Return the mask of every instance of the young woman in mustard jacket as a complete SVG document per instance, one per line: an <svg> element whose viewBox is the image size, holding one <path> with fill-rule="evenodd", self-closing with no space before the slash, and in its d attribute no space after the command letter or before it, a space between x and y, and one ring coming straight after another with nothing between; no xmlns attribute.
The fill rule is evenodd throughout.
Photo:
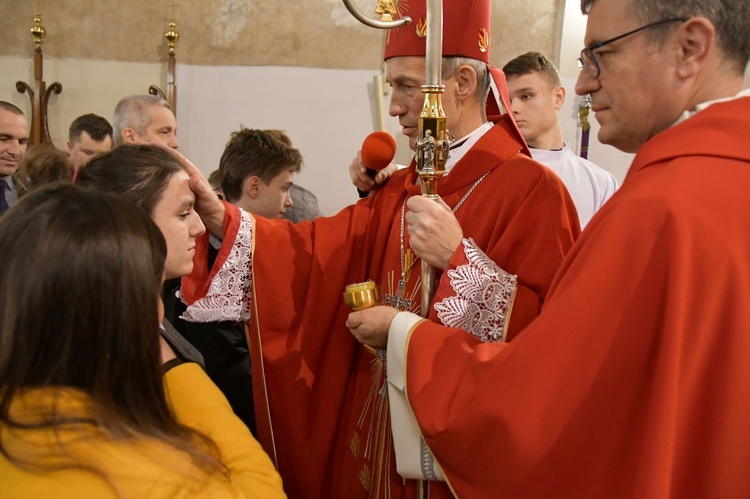
<svg viewBox="0 0 750 499"><path fill-rule="evenodd" d="M68 185L48 187L28 195L0 218L0 420L0 495L5 498L52 497L58 498L105 497L137 498L214 497L284 497L280 478L266 454L241 422L233 414L226 400L197 364L179 361L159 333L161 318L160 294L167 251L161 232L141 209L113 195Z"/></svg>

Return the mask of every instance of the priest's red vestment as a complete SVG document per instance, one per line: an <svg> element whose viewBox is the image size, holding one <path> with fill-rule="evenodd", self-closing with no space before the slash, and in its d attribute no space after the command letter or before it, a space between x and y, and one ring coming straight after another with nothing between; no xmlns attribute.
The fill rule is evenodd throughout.
<svg viewBox="0 0 750 499"><path fill-rule="evenodd" d="M640 149L622 187L595 216L564 261L540 316L509 344L483 343L463 332L421 321L406 338L406 393L426 441L459 497L566 498L731 498L750 497L750 195L750 97L715 104L652 138Z"/></svg>

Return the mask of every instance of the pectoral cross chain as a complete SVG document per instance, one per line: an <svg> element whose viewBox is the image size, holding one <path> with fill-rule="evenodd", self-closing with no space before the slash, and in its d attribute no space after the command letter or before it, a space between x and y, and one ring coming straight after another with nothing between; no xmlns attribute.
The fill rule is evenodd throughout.
<svg viewBox="0 0 750 499"><path fill-rule="evenodd" d="M412 306L413 300L404 298L405 288L413 265L415 261L412 254L411 249L406 249L402 263L401 279L399 280L396 295L386 294L385 303L402 311L410 310Z"/></svg>

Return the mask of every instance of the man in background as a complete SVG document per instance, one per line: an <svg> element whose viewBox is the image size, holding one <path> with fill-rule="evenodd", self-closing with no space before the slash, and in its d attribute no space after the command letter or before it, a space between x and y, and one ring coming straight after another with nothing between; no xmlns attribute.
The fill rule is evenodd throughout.
<svg viewBox="0 0 750 499"><path fill-rule="evenodd" d="M284 213L283 217L296 223L305 220L311 220L324 215L319 209L317 198L311 191L295 183L291 185L290 194L293 203ZM280 130L264 130L288 146L293 147L292 142L286 133Z"/></svg>
<svg viewBox="0 0 750 499"><path fill-rule="evenodd" d="M243 128L233 133L221 157L219 167L222 190L227 201L238 206L248 212L270 218L282 217L293 204L290 192L293 182L294 173L299 172L302 166L302 157L298 150L286 144L267 131Z"/></svg>
<svg viewBox="0 0 750 499"><path fill-rule="evenodd" d="M552 62L539 52L528 52L517 57L506 64L502 69L506 76L512 110L517 124L529 146L533 158L553 170L561 178L573 200L578 213L582 230L593 216L617 189L617 182L614 176L591 162L576 155L564 141L558 113L565 101L565 89L562 85L558 70Z"/></svg>
<svg viewBox="0 0 750 499"><path fill-rule="evenodd" d="M29 138L29 128L27 120L24 114L17 106L5 101L0 101L0 215L9 209L19 198L13 176L16 172L19 164L27 149Z"/></svg>
<svg viewBox="0 0 750 499"><path fill-rule="evenodd" d="M160 97L151 95L132 95L122 99L116 106L113 119L114 137L115 146L125 143L133 143L140 141L150 143L156 141L175 149L179 148L179 143L176 137L176 131L177 127L175 115L169 103Z"/></svg>
<svg viewBox="0 0 750 499"><path fill-rule="evenodd" d="M67 144L68 152L76 174L79 169L92 159L109 151L113 145L113 129L109 122L104 118L95 114L85 114L75 119L71 124L69 130L69 138Z"/></svg>

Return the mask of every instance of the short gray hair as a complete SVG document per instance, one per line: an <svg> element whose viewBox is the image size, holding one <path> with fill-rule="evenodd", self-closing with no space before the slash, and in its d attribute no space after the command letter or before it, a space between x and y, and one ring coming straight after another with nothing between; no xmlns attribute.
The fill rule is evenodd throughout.
<svg viewBox="0 0 750 499"><path fill-rule="evenodd" d="M743 74L750 58L750 0L627 0L629 10L645 25L662 19L677 18L705 17L712 22L716 30L717 38L717 44L723 53L724 57L736 69ZM662 29L651 30L646 34L652 42L660 42L668 29L667 25ZM587 15L596 0L581 0L581 11Z"/></svg>
<svg viewBox="0 0 750 499"><path fill-rule="evenodd" d="M476 94L477 101L483 108L487 100L490 89L490 75L486 63L475 59L464 57L449 57L442 58L442 79L447 79L453 76L462 65L467 65L473 68L477 75L477 87Z"/></svg>
<svg viewBox="0 0 750 499"><path fill-rule="evenodd" d="M148 110L151 106L158 105L165 107L172 111L171 105L164 99L158 96L145 94L127 96L120 100L115 109L113 118L114 142L115 146L123 144L122 132L126 128L132 128L137 134L142 135L146 133L146 129L150 123Z"/></svg>

